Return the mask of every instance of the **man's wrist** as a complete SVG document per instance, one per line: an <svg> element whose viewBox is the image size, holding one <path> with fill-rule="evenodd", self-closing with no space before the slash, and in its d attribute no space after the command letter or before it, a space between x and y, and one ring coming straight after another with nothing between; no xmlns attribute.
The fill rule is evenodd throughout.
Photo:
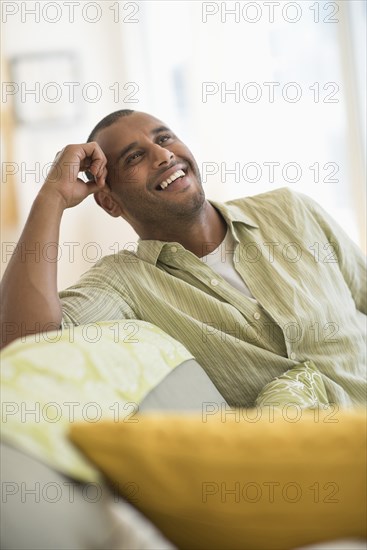
<svg viewBox="0 0 367 550"><path fill-rule="evenodd" d="M67 205L65 199L57 190L53 189L47 189L46 187L42 187L37 196L34 202L34 204L38 206L45 207L52 210L52 212L58 212L61 216L66 208L67 210Z"/></svg>

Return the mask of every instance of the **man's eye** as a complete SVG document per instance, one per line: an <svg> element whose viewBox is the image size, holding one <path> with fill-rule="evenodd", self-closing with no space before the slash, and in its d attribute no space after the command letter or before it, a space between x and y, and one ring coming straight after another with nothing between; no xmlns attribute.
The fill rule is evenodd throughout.
<svg viewBox="0 0 367 550"><path fill-rule="evenodd" d="M167 135L163 135L159 136L157 141L159 145L160 144L163 143L170 139L171 137L170 135L166 134Z"/></svg>
<svg viewBox="0 0 367 550"><path fill-rule="evenodd" d="M135 160L140 157L142 153L140 152L137 152L133 153L134 154L128 156L126 160L127 163L129 163Z"/></svg>

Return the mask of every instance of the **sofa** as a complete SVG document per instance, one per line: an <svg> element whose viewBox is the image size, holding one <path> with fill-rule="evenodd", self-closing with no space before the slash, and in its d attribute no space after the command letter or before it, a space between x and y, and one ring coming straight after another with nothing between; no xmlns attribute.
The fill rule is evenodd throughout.
<svg viewBox="0 0 367 550"><path fill-rule="evenodd" d="M366 418L364 409L339 410L336 405L328 402L320 373L312 362L300 364L266 386L250 408L230 407L188 350L150 323L129 320L98 323L26 337L10 344L1 354L2 402L2 488L1 549L98 549L217 548L230 549L365 548L366 530Z"/></svg>

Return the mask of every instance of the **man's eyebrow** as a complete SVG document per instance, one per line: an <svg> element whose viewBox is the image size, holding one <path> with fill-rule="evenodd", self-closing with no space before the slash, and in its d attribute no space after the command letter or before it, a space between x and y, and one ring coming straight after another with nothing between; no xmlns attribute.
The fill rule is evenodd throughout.
<svg viewBox="0 0 367 550"><path fill-rule="evenodd" d="M156 134L166 131L166 132L171 130L170 129L164 126L159 126L161 127L158 127L154 129L153 129L151 133L154 135L158 135Z"/></svg>
<svg viewBox="0 0 367 550"><path fill-rule="evenodd" d="M138 142L132 142L123 149L122 149L117 158L116 163L118 162L131 150L139 146ZM170 131L168 127L163 126L159 126L159 127L153 129L151 132L152 135L155 136L160 133L166 131Z"/></svg>

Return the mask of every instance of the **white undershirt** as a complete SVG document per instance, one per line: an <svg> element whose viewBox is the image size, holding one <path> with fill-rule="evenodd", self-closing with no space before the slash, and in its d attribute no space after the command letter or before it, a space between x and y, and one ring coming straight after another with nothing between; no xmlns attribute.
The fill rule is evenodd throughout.
<svg viewBox="0 0 367 550"><path fill-rule="evenodd" d="M235 269L233 257L234 256L235 242L228 227L225 238L219 246L211 253L201 258L202 262L207 264L208 266L219 274L230 284L242 293L253 300L256 301L249 289Z"/></svg>

